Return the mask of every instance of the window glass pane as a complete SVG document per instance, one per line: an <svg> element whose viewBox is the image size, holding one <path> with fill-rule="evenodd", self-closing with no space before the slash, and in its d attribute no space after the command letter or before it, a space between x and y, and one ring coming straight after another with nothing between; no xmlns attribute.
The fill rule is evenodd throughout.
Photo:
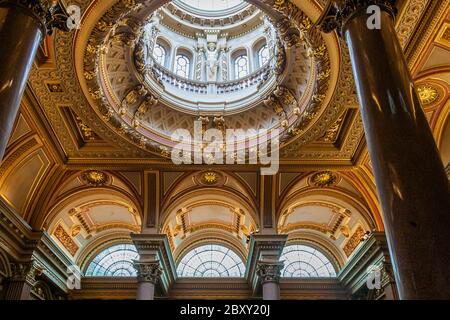
<svg viewBox="0 0 450 320"><path fill-rule="evenodd" d="M261 67L265 65L269 60L269 50L267 46L268 45L264 45L260 50L258 54L259 58L259 66Z"/></svg>
<svg viewBox="0 0 450 320"><path fill-rule="evenodd" d="M176 60L175 69L175 73L179 76L187 78L189 77L190 67L190 60L184 55L177 55Z"/></svg>
<svg viewBox="0 0 450 320"><path fill-rule="evenodd" d="M217 245L206 245L194 249L184 256L177 269L177 272L180 277L243 277L245 272L245 267L240 257L233 251L223 246Z"/></svg>
<svg viewBox="0 0 450 320"><path fill-rule="evenodd" d="M156 44L153 51L153 55L157 63L164 66L165 65L166 57L166 50L161 45L157 44Z"/></svg>
<svg viewBox="0 0 450 320"><path fill-rule="evenodd" d="M139 258L137 251L133 245L125 244L121 244L110 247L96 256L90 264L86 272L86 276L107 277L132 277L137 275L136 271L133 265L133 260L138 260Z"/></svg>
<svg viewBox="0 0 450 320"><path fill-rule="evenodd" d="M282 277L336 277L336 272L332 264L328 258L320 252L310 247L302 245L290 245L284 248L280 261L284 261L284 267L282 271Z"/></svg>
<svg viewBox="0 0 450 320"><path fill-rule="evenodd" d="M242 55L238 57L237 57L235 61L235 75L237 79L242 78L248 75L249 73L248 62L248 58L246 55Z"/></svg>

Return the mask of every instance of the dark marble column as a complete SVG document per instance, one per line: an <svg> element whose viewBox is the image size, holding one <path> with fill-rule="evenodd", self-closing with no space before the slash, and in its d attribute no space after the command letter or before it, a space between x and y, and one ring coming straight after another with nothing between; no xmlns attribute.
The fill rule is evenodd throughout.
<svg viewBox="0 0 450 320"><path fill-rule="evenodd" d="M450 199L449 184L434 140L420 103L412 78L396 34L393 21L395 10L393 6L394 1L382 0L333 0L320 22L324 31L332 31L335 27L346 41L350 51L357 90L359 97L366 136L381 205L396 281L401 299L450 299ZM380 10L378 16L373 15L377 10L367 13L369 5L377 5ZM375 18L380 20L380 28L371 29Z"/></svg>
<svg viewBox="0 0 450 320"><path fill-rule="evenodd" d="M49 1L25 0L8 0L6 1L0 1L0 40L1 46L0 57L0 160L2 159L9 139L20 104L26 85L29 73L33 63L37 50L41 41L49 30L55 26L65 27L61 19L64 15L61 8L55 2Z"/></svg>

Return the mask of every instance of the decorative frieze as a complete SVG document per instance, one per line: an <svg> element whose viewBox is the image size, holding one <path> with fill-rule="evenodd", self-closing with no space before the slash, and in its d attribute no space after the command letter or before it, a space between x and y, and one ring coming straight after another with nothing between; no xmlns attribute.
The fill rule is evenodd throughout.
<svg viewBox="0 0 450 320"><path fill-rule="evenodd" d="M347 257L351 256L351 255L357 247L358 247L362 240L365 235L365 230L360 226L358 226L358 227L352 235L345 245L343 249Z"/></svg>
<svg viewBox="0 0 450 320"><path fill-rule="evenodd" d="M74 256L75 255L79 248L79 247L72 238L65 230L62 226L63 225L58 225L53 234L63 245L72 256Z"/></svg>

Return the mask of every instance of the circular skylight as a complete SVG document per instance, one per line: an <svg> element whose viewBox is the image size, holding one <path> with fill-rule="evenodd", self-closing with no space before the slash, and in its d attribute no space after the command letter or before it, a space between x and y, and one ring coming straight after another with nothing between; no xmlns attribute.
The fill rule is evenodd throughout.
<svg viewBox="0 0 450 320"><path fill-rule="evenodd" d="M218 12L231 9L241 5L245 2L241 0L178 0L192 8L203 11Z"/></svg>

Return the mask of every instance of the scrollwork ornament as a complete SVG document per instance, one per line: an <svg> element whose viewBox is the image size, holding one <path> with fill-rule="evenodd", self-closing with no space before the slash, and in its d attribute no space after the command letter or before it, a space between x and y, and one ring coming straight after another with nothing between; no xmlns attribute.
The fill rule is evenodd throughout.
<svg viewBox="0 0 450 320"><path fill-rule="evenodd" d="M395 7L396 0L329 0L322 16L319 20L318 24L323 32L328 33L336 30L341 37L343 34L343 30L349 21L356 15L362 12L366 12L367 8L374 5L378 6L382 10L390 14L394 19L397 13L397 9Z"/></svg>

